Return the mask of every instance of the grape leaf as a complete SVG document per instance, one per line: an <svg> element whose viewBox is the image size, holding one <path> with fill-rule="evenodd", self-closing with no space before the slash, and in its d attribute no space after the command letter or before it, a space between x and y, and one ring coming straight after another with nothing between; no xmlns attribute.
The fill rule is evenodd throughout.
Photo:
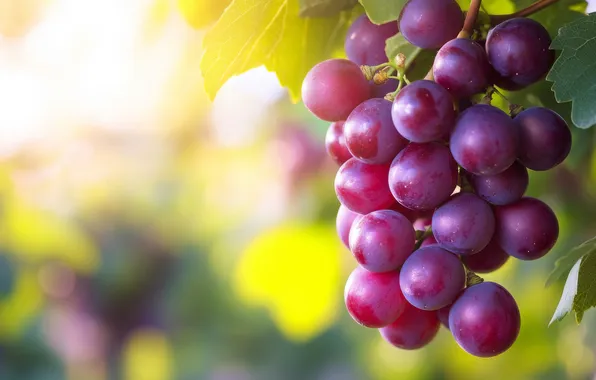
<svg viewBox="0 0 596 380"><path fill-rule="evenodd" d="M596 238L592 238L574 249L565 258L558 261L557 266L551 277L557 272L564 273L565 268L569 268L570 263L574 263L568 275L561 299L550 322L551 323L562 320L569 312L574 311L576 316L576 321L580 323L586 310L596 306Z"/></svg>
<svg viewBox="0 0 596 380"><path fill-rule="evenodd" d="M299 101L302 81L309 69L316 64L331 57L334 52L344 44L345 32L356 12L345 11L329 18L299 18L299 0L233 0L214 26L206 35L204 41L204 53L200 65L208 95L213 99L221 86L231 77L242 73L252 68L264 65L268 69L275 72L281 84L289 89L293 101Z"/></svg>
<svg viewBox="0 0 596 380"><path fill-rule="evenodd" d="M193 28L202 28L217 20L231 0L221 0L217 1L207 0L177 0L178 7L184 18Z"/></svg>
<svg viewBox="0 0 596 380"><path fill-rule="evenodd" d="M364 7L367 15L372 22L376 24L382 24L397 20L403 7L407 2L407 0L359 0L360 4Z"/></svg>
<svg viewBox="0 0 596 380"><path fill-rule="evenodd" d="M300 10L299 15L302 17L327 17L335 15L341 11L349 9L356 5L358 1L356 0L300 0Z"/></svg>
<svg viewBox="0 0 596 380"><path fill-rule="evenodd" d="M431 67L434 61L435 51L422 49L410 44L400 32L394 36L387 39L385 50L387 57L393 61L399 52L406 56L406 66L409 67L408 76L410 80L423 78Z"/></svg>
<svg viewBox="0 0 596 380"><path fill-rule="evenodd" d="M593 105L596 99L596 13L580 18L562 27L551 45L552 49L563 50L546 78L553 83L552 89L558 102L572 102L571 120L578 128L589 128L596 123L596 109Z"/></svg>
<svg viewBox="0 0 596 380"><path fill-rule="evenodd" d="M568 253L564 256L558 259L555 263L555 267L549 276L547 280L547 286L550 285L568 273L575 263L584 256L591 253L596 252L596 237L594 237L574 248Z"/></svg>

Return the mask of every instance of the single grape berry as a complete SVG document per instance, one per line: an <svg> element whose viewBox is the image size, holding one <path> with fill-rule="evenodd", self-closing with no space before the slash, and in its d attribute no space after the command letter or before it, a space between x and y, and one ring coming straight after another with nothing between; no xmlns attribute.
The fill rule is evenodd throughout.
<svg viewBox="0 0 596 380"><path fill-rule="evenodd" d="M571 133L567 124L564 119L555 112L549 109L541 107L533 107L525 110L518 114L514 119L520 131L520 146L519 159L522 164L530 169L538 171L548 170L563 162L569 153L571 148L572 140Z"/></svg>
<svg viewBox="0 0 596 380"><path fill-rule="evenodd" d="M441 247L451 252L461 255L470 255L479 252L487 246L493 235L495 228L495 219L492 211L489 205L473 193L458 193L436 210L432 218L432 228L433 234L436 240Z"/></svg>
<svg viewBox="0 0 596 380"><path fill-rule="evenodd" d="M378 330L384 340L396 347L407 350L415 350L423 347L432 341L438 332L440 325L439 321L435 312L421 310L410 305L407 305L403 313L391 324Z"/></svg>
<svg viewBox="0 0 596 380"><path fill-rule="evenodd" d="M411 143L402 150L392 162L389 174L389 186L394 197L399 203L408 208L416 210L429 210L435 208L449 198L457 184L457 166L447 147L438 143L429 143L423 144Z"/></svg>
<svg viewBox="0 0 596 380"><path fill-rule="evenodd" d="M386 272L398 269L412 252L414 248L416 238L412 223L403 215L391 210L379 210L365 215L353 224L349 236L350 249L358 262L362 267L372 272Z"/></svg>
<svg viewBox="0 0 596 380"><path fill-rule="evenodd" d="M349 235L352 227L354 223L361 215L350 210L344 205L340 205L337 215L336 220L336 227L337 233L340 239L345 246L349 249Z"/></svg>
<svg viewBox="0 0 596 380"><path fill-rule="evenodd" d="M344 134L347 146L351 154L356 158L364 162L371 164L387 164L391 162L399 152L407 145L408 141L399 134L393 125L391 117L391 102L384 99L374 98L365 101L356 107L349 116L344 125Z"/></svg>
<svg viewBox="0 0 596 380"><path fill-rule="evenodd" d="M500 247L496 239L494 237L483 250L473 255L463 257L462 261L470 271L477 273L491 273L502 267L508 260L510 256Z"/></svg>
<svg viewBox="0 0 596 380"><path fill-rule="evenodd" d="M395 202L388 185L388 179L389 165L372 165L364 163L354 158L351 158L341 166L337 173L335 180L335 188L336 194L340 202L351 210L358 213L365 214L374 211L388 208Z"/></svg>
<svg viewBox="0 0 596 380"><path fill-rule="evenodd" d="M362 73L358 65L348 60L342 59L330 59L316 65L307 73L302 86L302 97L305 105L314 115L323 120L330 121L338 121L345 120L357 105L370 98L370 85Z"/></svg>
<svg viewBox="0 0 596 380"><path fill-rule="evenodd" d="M419 80L405 87L399 92L394 101L391 112L393 123L398 132L407 139L413 142L423 143L441 140L444 136L448 135L454 125L456 116L453 106L453 99L447 90L435 82L427 80Z"/></svg>
<svg viewBox="0 0 596 380"><path fill-rule="evenodd" d="M452 303L465 286L466 276L463 265L455 255L435 245L417 249L405 262L400 273L400 287L407 301L417 308L425 310L437 310Z"/></svg>
<svg viewBox="0 0 596 380"><path fill-rule="evenodd" d="M489 65L485 51L478 43L466 38L456 38L443 45L436 55L433 67L433 75L435 81L449 91L450 94L456 98L467 98L484 90L488 86Z"/></svg>
<svg viewBox="0 0 596 380"><path fill-rule="evenodd" d="M380 273L376 273L370 272L358 266L351 274L347 281L344 293L345 304L350 315L356 322L366 327L374 328L378 328L386 326L393 322L404 312L407 302L401 292L399 285L399 271Z"/></svg>
<svg viewBox="0 0 596 380"><path fill-rule="evenodd" d="M326 150L329 156L340 166L352 157L352 156L347 147L344 135L344 124L343 120L338 122L335 122L330 125L326 134L325 143Z"/></svg>
<svg viewBox="0 0 596 380"><path fill-rule="evenodd" d="M481 175L494 175L502 172L511 166L516 160L518 149L519 132L515 124L507 114L495 107L483 104L477 104L467 109L459 116L450 139L450 148L454 158L460 166L472 174Z"/></svg>
<svg viewBox="0 0 596 380"><path fill-rule="evenodd" d="M446 306L436 311L437 315L438 318L442 325L448 329L449 329L449 313L451 309L452 305L453 304Z"/></svg>
<svg viewBox="0 0 596 380"><path fill-rule="evenodd" d="M555 55L553 50L549 50L551 39L547 30L537 21L527 18L514 18L501 23L489 31L486 42L486 50L489 62L499 76L504 78L496 84L506 89L516 90L527 86L536 82L544 77L553 64Z"/></svg>
<svg viewBox="0 0 596 380"><path fill-rule="evenodd" d="M385 41L399 32L397 22L391 22L380 25L374 25L364 13L354 21L348 30L344 45L345 51L348 59L359 65L367 65L374 66L384 63L388 61L385 50Z"/></svg>
<svg viewBox="0 0 596 380"><path fill-rule="evenodd" d="M508 205L495 207L496 227L496 234L497 240L502 249L510 255L522 260L536 260L547 254L557 241L559 232L559 226L556 216L549 206L536 198L525 197L517 202Z"/></svg>
<svg viewBox="0 0 596 380"><path fill-rule="evenodd" d="M526 168L517 161L506 170L498 174L482 176L468 175L469 180L477 195L486 201L494 205L505 205L516 201L522 198L527 188L529 181L528 173Z"/></svg>
<svg viewBox="0 0 596 380"><path fill-rule="evenodd" d="M389 93L395 92L400 82L395 79L389 79L383 84L377 85L371 80L371 98L383 98Z"/></svg>
<svg viewBox="0 0 596 380"><path fill-rule="evenodd" d="M518 307L514 299L506 289L494 282L484 282L472 286L466 289L453 305L449 314L449 328L456 341L466 352L479 357L491 357L501 354L513 345L519 333L520 327L520 315Z"/></svg>
<svg viewBox="0 0 596 380"><path fill-rule="evenodd" d="M403 8L399 18L399 29L402 34L409 42L418 47L425 49L435 49L439 48L448 41L456 37L462 28L464 19L462 10L455 0L409 0Z"/></svg>

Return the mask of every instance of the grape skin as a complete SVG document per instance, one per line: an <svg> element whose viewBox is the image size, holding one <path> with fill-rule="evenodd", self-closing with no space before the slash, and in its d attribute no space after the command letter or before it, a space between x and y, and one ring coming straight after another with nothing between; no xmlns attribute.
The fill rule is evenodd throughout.
<svg viewBox="0 0 596 380"><path fill-rule="evenodd" d="M408 208L416 210L429 210L435 208L450 197L457 183L457 166L447 147L437 143L429 143L423 144L411 143L402 150L392 162L389 174L389 184L392 194L399 203Z"/></svg>
<svg viewBox="0 0 596 380"><path fill-rule="evenodd" d="M507 169L499 174L483 176L468 175L469 180L477 195L486 201L494 205L505 205L516 201L522 198L528 186L529 180L528 172L526 168L517 161Z"/></svg>
<svg viewBox="0 0 596 380"><path fill-rule="evenodd" d="M358 65L346 59L330 59L316 65L307 73L302 86L302 96L304 104L314 115L323 120L331 122L345 120L357 105L370 98L371 92L369 83L362 73Z"/></svg>
<svg viewBox="0 0 596 380"><path fill-rule="evenodd" d="M398 269L413 251L416 238L414 229L410 221L403 215L391 210L379 210L365 215L353 224L349 236L349 244L351 252L362 267L371 272L386 272Z"/></svg>
<svg viewBox="0 0 596 380"><path fill-rule="evenodd" d="M449 329L449 315L452 305L453 304L446 306L436 311L437 315L438 318L442 325L448 329Z"/></svg>
<svg viewBox="0 0 596 380"><path fill-rule="evenodd" d="M326 134L325 140L325 144L326 150L329 156L340 166L353 156L352 155L347 148L344 133L344 124L343 120L338 122L335 122L330 125Z"/></svg>
<svg viewBox="0 0 596 380"><path fill-rule="evenodd" d="M341 166L337 173L335 180L335 186L336 194L341 203L353 211L361 214L365 214L377 210L386 209L392 205L395 201L388 186L388 179L389 165L372 165L364 163L354 158L351 158Z"/></svg>
<svg viewBox="0 0 596 380"><path fill-rule="evenodd" d="M483 250L473 255L463 257L462 260L468 269L476 273L490 273L495 271L502 267L509 259L510 257L499 245L496 239L494 237Z"/></svg>
<svg viewBox="0 0 596 380"><path fill-rule="evenodd" d="M463 265L455 255L435 245L417 249L405 262L400 273L400 284L403 294L408 302L419 309L428 310L437 310L452 303L465 285L466 276Z"/></svg>
<svg viewBox="0 0 596 380"><path fill-rule="evenodd" d="M425 346L433 340L439 330L440 324L435 312L421 310L410 305L406 305L404 312L391 324L378 330L384 340L396 347L407 350L413 350L421 348Z"/></svg>
<svg viewBox="0 0 596 380"><path fill-rule="evenodd" d="M449 328L456 341L466 352L479 357L491 357L501 354L513 345L519 333L520 327L520 315L518 307L514 299L506 289L494 282L485 282L471 286L466 289L453 305L449 314Z"/></svg>
<svg viewBox="0 0 596 380"><path fill-rule="evenodd" d="M477 43L469 39L463 38L456 38L444 44L438 52L433 65L433 72L434 80L446 89L456 98L466 98L478 93L485 89L488 85L489 65L484 49Z"/></svg>
<svg viewBox="0 0 596 380"><path fill-rule="evenodd" d="M508 205L495 207L496 227L496 237L501 248L510 255L521 260L536 260L547 254L557 241L559 232L559 226L556 216L549 206L537 199L529 197L525 197L517 202Z"/></svg>
<svg viewBox="0 0 596 380"><path fill-rule="evenodd" d="M571 133L567 124L563 118L555 112L549 109L541 107L533 107L525 110L518 114L514 119L520 131L520 150L519 159L521 163L531 170L542 171L551 169L563 162L570 152L572 141Z"/></svg>
<svg viewBox="0 0 596 380"><path fill-rule="evenodd" d="M486 42L486 51L490 63L502 80L497 83L500 87L510 90L517 90L536 82L544 77L553 64L555 55L553 50L549 50L551 39L547 31L541 24L534 20L526 18L513 18L502 23L489 31Z"/></svg>
<svg viewBox="0 0 596 380"><path fill-rule="evenodd" d="M363 215L361 215L350 210L344 205L340 205L337 215L336 220L336 227L337 233L340 239L345 246L349 249L349 237L350 231L355 221Z"/></svg>
<svg viewBox="0 0 596 380"><path fill-rule="evenodd" d="M389 164L395 157L409 142L401 136L394 127L391 117L391 102L384 99L375 98L367 100L356 107L352 112L346 121L344 127L344 134L347 146L351 154L356 158L366 163L373 164Z"/></svg>
<svg viewBox="0 0 596 380"><path fill-rule="evenodd" d="M380 25L374 25L364 13L354 21L348 30L344 44L344 48L348 59L359 65L368 65L373 66L388 62L385 50L385 41L398 33L398 26L396 22L391 22Z"/></svg>
<svg viewBox="0 0 596 380"><path fill-rule="evenodd" d="M447 90L435 82L427 80L420 80L412 83L401 90L395 98L391 111L393 123L398 132L407 139L413 142L423 143L440 140L452 130L455 122L455 112L453 106L453 99Z"/></svg>
<svg viewBox="0 0 596 380"><path fill-rule="evenodd" d="M352 318L358 323L366 327L373 328L380 328L388 325L396 320L404 311L407 303L399 287L399 271L379 273L370 272L358 266L351 274L348 279L345 287L344 298L347 309Z"/></svg>
<svg viewBox="0 0 596 380"><path fill-rule="evenodd" d="M494 175L502 172L511 166L517 159L519 134L517 127L507 114L495 107L483 104L478 104L469 108L460 114L450 139L450 148L454 158L460 166L472 174L481 175Z"/></svg>
<svg viewBox="0 0 596 380"><path fill-rule="evenodd" d="M437 49L450 40L456 37L462 28L464 19L462 10L455 0L409 0L403 8L399 18L399 29L406 40L418 47L425 49Z"/></svg>

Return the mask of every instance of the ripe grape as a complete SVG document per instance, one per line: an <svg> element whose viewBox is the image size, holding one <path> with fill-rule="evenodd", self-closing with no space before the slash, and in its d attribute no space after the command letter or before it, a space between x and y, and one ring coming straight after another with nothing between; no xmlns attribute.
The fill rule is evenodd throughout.
<svg viewBox="0 0 596 380"><path fill-rule="evenodd" d="M457 166L447 147L438 143L429 143L423 144L411 143L402 150L392 162L389 174L389 186L393 195L398 202L404 206L416 210L429 210L435 208L449 198L457 183Z"/></svg>
<svg viewBox="0 0 596 380"><path fill-rule="evenodd" d="M378 330L384 340L398 348L409 350L419 349L431 342L438 332L440 325L439 321L435 312L425 311L409 305L407 305L401 315L391 324Z"/></svg>
<svg viewBox="0 0 596 380"><path fill-rule="evenodd" d="M335 122L330 125L326 134L325 141L326 150L329 156L340 166L353 156L351 155L347 147L344 134L344 124L343 120L338 122Z"/></svg>
<svg viewBox="0 0 596 380"><path fill-rule="evenodd" d="M330 121L338 121L345 120L357 105L370 98L370 86L357 64L345 59L330 59L316 65L307 73L302 86L302 97L305 105L314 115L323 120Z"/></svg>
<svg viewBox="0 0 596 380"><path fill-rule="evenodd" d="M520 315L518 307L514 299L506 289L494 282L484 282L472 286L466 289L453 305L449 314L449 327L457 343L467 352L478 357L490 357L498 355L507 350L515 341L518 335L520 327Z"/></svg>
<svg viewBox="0 0 596 380"><path fill-rule="evenodd" d="M446 306L436 311L437 315L438 318L442 325L449 329L449 313L451 309L452 305L453 304Z"/></svg>
<svg viewBox="0 0 596 380"><path fill-rule="evenodd" d="M516 159L518 151L518 129L510 117L498 108L483 104L478 104L469 108L459 116L450 139L450 149L457 163L466 170L477 175L490 175L502 172L512 165Z"/></svg>
<svg viewBox="0 0 596 380"><path fill-rule="evenodd" d="M411 141L421 143L436 141L449 134L455 123L455 112L453 106L453 99L447 90L435 82L427 80L419 80L405 87L399 92L394 101L391 112L392 117L395 127L400 134Z"/></svg>
<svg viewBox="0 0 596 380"><path fill-rule="evenodd" d="M432 220L432 226L433 234L436 240L441 247L451 252L461 255L471 255L480 251L486 247L493 235L495 228L495 219L492 211L489 205L473 193L460 193L455 195L448 201L437 209L433 215Z"/></svg>
<svg viewBox="0 0 596 380"><path fill-rule="evenodd" d="M495 207L496 227L496 237L501 248L510 255L522 260L533 260L541 258L553 247L557 240L559 232L559 226L556 216L549 206L536 198L525 197L520 200L508 205Z"/></svg>
<svg viewBox="0 0 596 380"><path fill-rule="evenodd" d="M404 311L407 303L399 287L399 271L379 273L370 272L358 266L351 274L347 281L344 293L345 304L350 315L356 322L364 326L374 328L378 328L386 326L395 321Z"/></svg>
<svg viewBox="0 0 596 380"><path fill-rule="evenodd" d="M341 240L344 245L349 249L349 236L351 228L354 223L361 215L350 210L344 205L340 205L337 215L336 220L336 227L337 233Z"/></svg>
<svg viewBox="0 0 596 380"><path fill-rule="evenodd" d="M520 131L520 150L519 159L521 163L530 169L540 171L551 169L561 163L566 158L570 151L572 140L571 133L567 124L564 119L555 112L549 109L541 107L533 107L525 110L518 114L514 119Z"/></svg>
<svg viewBox="0 0 596 380"><path fill-rule="evenodd" d="M486 42L486 50L490 64L503 79L497 84L506 89L515 90L522 88L536 82L545 76L552 65L555 57L554 51L549 50L551 39L546 29L537 21L527 18L513 18L502 23L489 31Z"/></svg>
<svg viewBox="0 0 596 380"><path fill-rule="evenodd" d="M417 308L425 310L437 310L452 303L465 285L466 277L463 265L455 255L437 246L427 246L416 251L405 261L400 273L400 287L407 301Z"/></svg>
<svg viewBox="0 0 596 380"><path fill-rule="evenodd" d="M388 186L388 181L389 165L372 165L364 163L352 157L340 167L335 179L335 188L336 194L341 203L356 213L366 214L373 211L389 208L395 201Z"/></svg>
<svg viewBox="0 0 596 380"><path fill-rule="evenodd" d="M456 37L462 28L464 19L462 11L456 1L452 0L409 0L403 8L399 18L399 29L406 40L414 45L424 49L435 49L439 48L448 41Z"/></svg>
<svg viewBox="0 0 596 380"><path fill-rule="evenodd" d="M376 85L371 80L371 98L384 98L388 93L395 92L400 82L395 79L388 79L384 84Z"/></svg>
<svg viewBox="0 0 596 380"><path fill-rule="evenodd" d="M466 98L478 93L488 86L489 64L484 50L478 43L466 38L457 38L448 42L440 48L436 56L433 67L433 72L434 80L450 92L453 97L460 98Z"/></svg>
<svg viewBox="0 0 596 380"><path fill-rule="evenodd" d="M412 252L414 248L416 237L412 224L406 217L399 213L391 210L379 210L365 215L353 224L349 236L350 249L358 262L362 267L372 272L385 272L398 269Z"/></svg>
<svg viewBox="0 0 596 380"><path fill-rule="evenodd" d="M401 150L407 145L408 141L399 134L393 125L391 117L391 102L384 99L374 98L365 101L356 107L349 116L344 125L344 134L347 146L351 154L356 158L364 162L371 164L381 164L390 163Z"/></svg>
<svg viewBox="0 0 596 380"><path fill-rule="evenodd" d="M524 194L527 188L529 180L527 169L521 163L516 162L507 169L499 174L482 176L468 175L468 178L476 193L479 196L489 203L496 205L505 205L519 200Z"/></svg>
<svg viewBox="0 0 596 380"><path fill-rule="evenodd" d="M345 51L348 59L359 65L366 65L375 66L387 62L387 57L385 51L385 42L388 38L393 36L398 33L398 26L396 22L391 22L380 25L376 25L371 22L365 13L354 21L348 30L344 45Z"/></svg>
<svg viewBox="0 0 596 380"><path fill-rule="evenodd" d="M510 256L500 247L496 239L494 237L483 250L473 255L462 257L463 262L469 270L478 273L489 273L495 271L503 266L508 260Z"/></svg>
<svg viewBox="0 0 596 380"><path fill-rule="evenodd" d="M429 236L423 240L420 246L420 248L433 245L437 245L438 243L433 235L431 235Z"/></svg>

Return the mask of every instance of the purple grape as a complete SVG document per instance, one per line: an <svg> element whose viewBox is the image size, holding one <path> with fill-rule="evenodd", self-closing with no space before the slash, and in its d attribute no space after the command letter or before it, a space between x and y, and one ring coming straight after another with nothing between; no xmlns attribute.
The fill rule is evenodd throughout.
<svg viewBox="0 0 596 380"><path fill-rule="evenodd" d="M385 51L385 43L387 39L397 34L398 30L397 22L391 22L380 25L376 25L371 22L365 13L354 21L348 30L344 45L345 51L348 59L359 65L367 65L374 66L384 63L388 61Z"/></svg>
<svg viewBox="0 0 596 380"><path fill-rule="evenodd" d="M451 252L461 255L470 255L479 252L487 246L491 239L495 230L495 219L492 211L489 205L473 193L460 193L455 195L447 202L438 208L433 215L432 220L432 226L433 234L436 240L441 247Z"/></svg>
<svg viewBox="0 0 596 380"><path fill-rule="evenodd" d="M421 348L431 342L437 334L440 326L439 321L435 312L421 310L410 305L407 305L403 313L391 324L378 330L382 338L392 345L401 349L412 350Z"/></svg>
<svg viewBox="0 0 596 380"><path fill-rule="evenodd" d="M410 222L414 223L418 218L420 214L420 212L407 208L399 203L399 202L395 201L393 205L388 208L401 214L407 218Z"/></svg>
<svg viewBox="0 0 596 380"><path fill-rule="evenodd" d="M527 18L513 18L502 23L489 31L486 42L486 49L488 60L499 76L505 79L496 83L505 89L516 90L525 87L543 78L552 66L555 56L554 51L549 50L551 39L546 29L537 21Z"/></svg>
<svg viewBox="0 0 596 380"><path fill-rule="evenodd" d="M421 248L434 245L438 245L438 243L433 235L431 235L429 236L423 240L420 246L420 248Z"/></svg>
<svg viewBox="0 0 596 380"><path fill-rule="evenodd" d="M464 19L462 10L455 0L409 0L403 8L399 18L399 29L405 38L414 45L424 49L435 49L439 48L448 41L456 37L462 28Z"/></svg>
<svg viewBox="0 0 596 380"><path fill-rule="evenodd" d="M345 304L350 315L356 322L366 327L374 328L378 328L386 326L395 321L404 311L407 303L399 287L399 271L380 273L376 273L370 272L358 266L351 274L347 281L344 293Z"/></svg>
<svg viewBox="0 0 596 380"><path fill-rule="evenodd" d="M384 84L378 85L371 81L371 98L383 98L389 93L395 92L400 82L395 79L388 79Z"/></svg>
<svg viewBox="0 0 596 380"><path fill-rule="evenodd" d="M516 162L507 169L499 174L482 176L468 175L468 178L476 193L479 196L489 203L496 205L505 205L516 201L522 198L528 186L529 180L527 169L521 163Z"/></svg>
<svg viewBox="0 0 596 380"><path fill-rule="evenodd" d="M384 99L373 98L366 101L357 106L352 112L346 121L344 127L344 134L347 146L351 154L356 158L366 163L373 164L383 164L390 163L395 157L409 142L396 131L391 118L391 102Z"/></svg>
<svg viewBox="0 0 596 380"><path fill-rule="evenodd" d="M449 329L449 315L452 305L453 304L446 306L436 311L437 315L438 318L442 325L448 329Z"/></svg>
<svg viewBox="0 0 596 380"><path fill-rule="evenodd" d="M405 262L400 273L400 287L407 301L417 308L425 310L437 310L452 303L465 286L466 276L464 268L458 257L438 246L429 246L416 250Z"/></svg>
<svg viewBox="0 0 596 380"><path fill-rule="evenodd" d="M556 216L549 206L536 198L525 197L517 202L508 205L495 207L496 227L496 238L502 249L511 256L524 260L536 260L547 254L557 241L559 232L559 226Z"/></svg>
<svg viewBox="0 0 596 380"><path fill-rule="evenodd" d="M357 105L370 98L370 86L357 64L345 59L330 59L316 65L307 73L302 86L302 97L305 105L314 115L323 120L330 121L338 121L345 120Z"/></svg>
<svg viewBox="0 0 596 380"><path fill-rule="evenodd" d="M394 101L391 112L393 123L400 134L413 142L423 143L441 140L444 136L449 134L455 123L455 112L453 106L453 99L447 90L435 82L427 80L419 80L403 88L398 94Z"/></svg>
<svg viewBox="0 0 596 380"><path fill-rule="evenodd" d="M353 224L349 236L350 249L358 262L364 269L373 272L386 272L398 269L412 252L414 248L416 237L412 224L406 217L399 213L391 210L379 210L365 215Z"/></svg>
<svg viewBox="0 0 596 380"><path fill-rule="evenodd" d="M483 91L488 86L489 64L484 49L477 43L469 39L463 38L456 38L446 43L438 52L433 65L433 72L434 80L446 89L456 98L466 98Z"/></svg>
<svg viewBox="0 0 596 380"><path fill-rule="evenodd" d="M571 148L572 140L571 133L567 124L564 119L555 112L549 109L541 107L532 107L521 112L513 119L520 131L520 150L519 159L521 163L530 169L538 171L548 170L563 162L569 153Z"/></svg>
<svg viewBox="0 0 596 380"><path fill-rule="evenodd" d="M349 235L353 224L361 215L350 210L344 205L340 205L337 215L336 220L336 227L337 233L341 240L344 245L349 249Z"/></svg>
<svg viewBox="0 0 596 380"><path fill-rule="evenodd" d="M389 174L389 184L392 194L399 203L408 208L416 210L429 210L435 208L449 198L457 184L457 165L450 153L448 148L438 143L429 143L423 144L411 143L402 150L392 162Z"/></svg>
<svg viewBox="0 0 596 380"><path fill-rule="evenodd" d="M510 256L501 248L494 237L483 250L471 256L466 256L461 259L469 270L478 273L491 273L502 267L508 260Z"/></svg>
<svg viewBox="0 0 596 380"><path fill-rule="evenodd" d="M472 174L481 175L488 175L497 174L504 171L515 162L518 151L518 129L509 116L499 109L489 105L479 104L469 108L459 116L450 139L450 148L453 156L459 165Z"/></svg>
<svg viewBox="0 0 596 380"><path fill-rule="evenodd" d="M520 315L518 307L514 299L506 289L494 282L483 282L466 289L453 305L449 314L449 327L456 341L466 352L479 357L491 357L501 354L513 345L519 333L520 327Z"/></svg>
<svg viewBox="0 0 596 380"><path fill-rule="evenodd" d="M336 194L340 202L351 210L361 214L366 214L377 210L386 209L394 204L395 201L388 186L388 179L389 165L372 165L364 163L354 158L351 158L339 168L335 180L335 188Z"/></svg>
<svg viewBox="0 0 596 380"><path fill-rule="evenodd" d="M335 122L330 125L326 134L325 143L326 150L329 156L340 166L353 156L351 155L347 147L344 134L344 124L343 120L338 122Z"/></svg>

